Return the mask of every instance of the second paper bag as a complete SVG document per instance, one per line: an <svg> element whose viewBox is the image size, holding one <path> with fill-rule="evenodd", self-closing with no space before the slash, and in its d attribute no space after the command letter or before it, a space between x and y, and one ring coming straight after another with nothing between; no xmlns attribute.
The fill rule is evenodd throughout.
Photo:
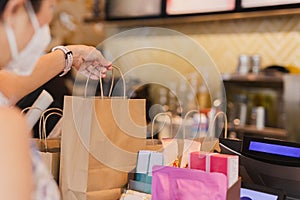
<svg viewBox="0 0 300 200"><path fill-rule="evenodd" d="M61 187L63 199L68 200L118 199L121 195L121 189L127 182L127 173L133 169L136 163L137 152L145 146L146 129L145 100L141 99L109 98L86 98L82 97L66 96L64 102L63 128L61 150ZM91 193L100 195L90 195Z"/></svg>

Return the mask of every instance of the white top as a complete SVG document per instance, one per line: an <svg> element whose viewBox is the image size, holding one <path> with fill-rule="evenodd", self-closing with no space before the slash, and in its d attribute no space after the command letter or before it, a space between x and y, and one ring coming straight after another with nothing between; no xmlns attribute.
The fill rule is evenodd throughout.
<svg viewBox="0 0 300 200"><path fill-rule="evenodd" d="M0 106L9 106L9 102L7 98L0 92Z"/></svg>

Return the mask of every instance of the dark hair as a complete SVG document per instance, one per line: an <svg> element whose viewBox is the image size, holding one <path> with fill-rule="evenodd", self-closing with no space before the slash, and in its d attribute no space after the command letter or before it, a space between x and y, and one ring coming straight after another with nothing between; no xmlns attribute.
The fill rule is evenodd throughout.
<svg viewBox="0 0 300 200"><path fill-rule="evenodd" d="M1 17L5 9L6 5L8 2L8 0L1 0L0 3L0 17Z"/></svg>
<svg viewBox="0 0 300 200"><path fill-rule="evenodd" d="M35 12L37 13L39 11L41 4L41 2L44 0L30 0L31 3Z"/></svg>
<svg viewBox="0 0 300 200"><path fill-rule="evenodd" d="M41 2L44 0L30 0L30 2L31 2L35 12L37 13L39 11L41 4ZM1 17L9 0L1 0L0 3L0 17Z"/></svg>

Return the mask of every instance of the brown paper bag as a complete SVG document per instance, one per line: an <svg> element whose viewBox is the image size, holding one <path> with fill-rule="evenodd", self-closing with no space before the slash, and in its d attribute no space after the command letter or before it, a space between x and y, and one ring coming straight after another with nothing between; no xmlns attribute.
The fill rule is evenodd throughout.
<svg viewBox="0 0 300 200"><path fill-rule="evenodd" d="M39 122L39 138L32 138L32 140L36 145L38 152L41 157L41 158L51 174L57 183L59 182L59 176L60 156L60 147L61 139L59 138L55 138L47 139L46 136L46 126L48 118L52 116L53 115L57 115L62 116L62 110L58 108L51 108L42 112Z"/></svg>
<svg viewBox="0 0 300 200"><path fill-rule="evenodd" d="M90 192L87 193L87 199L90 200L111 200L109 199L114 200L119 199L121 195L120 195L122 192L121 188L115 188L113 189L105 190Z"/></svg>
<svg viewBox="0 0 300 200"><path fill-rule="evenodd" d="M39 140L40 147L39 152L40 155L43 161L57 183L59 183L59 178L60 158L60 151L61 139L59 138L54 138L48 139L46 136L46 128L47 120L53 115L57 115L61 117L62 117L62 110L59 108L49 108L42 113L40 121L40 137L43 140Z"/></svg>
<svg viewBox="0 0 300 200"><path fill-rule="evenodd" d="M45 145L45 142L41 142L39 141L39 144L41 144L41 148L37 149L40 151L38 152L41 157L41 158L56 182L59 183L59 178L60 158L60 139L51 139L51 142L48 142L48 138ZM35 141L36 141L40 139L35 139Z"/></svg>
<svg viewBox="0 0 300 200"><path fill-rule="evenodd" d="M199 113L199 110L189 110L184 117L183 122L182 135L182 139L177 139L178 149L179 166L182 167L186 167L188 164L188 158L190 153L194 151L203 151L212 152L218 149L218 138L214 137L211 137L211 135L214 135L214 128L212 127L215 123L216 122L216 118L221 114L221 112L217 113L217 114L212 121L209 129L208 136L206 137L197 137L197 135L196 134L194 138L188 138L187 135L193 135L187 131L189 131L193 130L191 129L187 129L187 125L185 125L189 123L186 123L188 118L191 114ZM200 122L201 124L200 120L198 126L197 130L201 129L200 128ZM227 129L227 127L225 127L225 132ZM226 122L226 117L225 120Z"/></svg>
<svg viewBox="0 0 300 200"><path fill-rule="evenodd" d="M60 152L45 152L39 151L39 154L44 163L52 175L54 179L58 184L59 181L59 174Z"/></svg>
<svg viewBox="0 0 300 200"><path fill-rule="evenodd" d="M67 200L72 199L86 199L88 192L113 189L123 187L127 182L127 172L131 171L134 167L136 162L136 153L145 146L146 129L145 108L145 100L139 99L116 99L118 98L107 99L75 97L67 96L65 98L63 122L63 128L61 152L61 186L63 198ZM80 194L85 198L76 198Z"/></svg>
<svg viewBox="0 0 300 200"><path fill-rule="evenodd" d="M217 127L220 128L224 128L224 137L227 138L227 128L228 130L227 123L228 125L227 118L227 114L222 111L216 111L209 125L208 135L209 137L204 138L202 142L201 151L207 151L207 152L211 151L211 152L215 151L220 152L221 150L219 144L219 135L216 134L216 129L215 131L216 126L220 126L217 122L218 117L223 116L224 123L222 124L221 125L223 127Z"/></svg>
<svg viewBox="0 0 300 200"><path fill-rule="evenodd" d="M63 200L84 200L99 199L114 200L120 198L121 194L121 188L127 184L127 176L129 171L132 171L136 163L137 152L145 146L146 128L145 99L107 98L90 98L66 96L64 100L64 109L61 151L60 184Z"/></svg>

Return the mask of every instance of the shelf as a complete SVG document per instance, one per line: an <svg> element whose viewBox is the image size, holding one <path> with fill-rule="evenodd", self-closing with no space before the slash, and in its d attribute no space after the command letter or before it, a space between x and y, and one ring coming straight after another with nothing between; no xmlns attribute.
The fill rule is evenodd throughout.
<svg viewBox="0 0 300 200"><path fill-rule="evenodd" d="M268 137L283 138L287 138L287 130L278 128L266 127L265 128L261 130L257 129L254 125L247 125L243 127L237 126L228 128L229 131L235 131L239 133L241 133L259 136Z"/></svg>
<svg viewBox="0 0 300 200"><path fill-rule="evenodd" d="M258 74L258 75L249 73L251 74L244 75L234 74L223 74L222 76L225 86L230 87L248 87L265 88L272 88L282 92L283 88L283 80L282 76L276 75L272 75Z"/></svg>
<svg viewBox="0 0 300 200"><path fill-rule="evenodd" d="M265 17L280 16L289 15L300 14L300 8L289 8L287 9L280 9L270 10L256 11L238 12L228 13L208 14L204 14L189 16L176 16L156 18L144 19L135 19L113 20L105 20L102 18L85 18L84 21L87 22L103 22L109 26L143 26L148 25L146 26L168 25L181 24L201 22L228 20L242 19L251 18Z"/></svg>
<svg viewBox="0 0 300 200"><path fill-rule="evenodd" d="M224 81L233 81L240 82L238 81L247 82L267 82L280 83L284 80L282 80L282 76L275 76L260 74L249 74L245 75L233 74L223 74L222 77Z"/></svg>

